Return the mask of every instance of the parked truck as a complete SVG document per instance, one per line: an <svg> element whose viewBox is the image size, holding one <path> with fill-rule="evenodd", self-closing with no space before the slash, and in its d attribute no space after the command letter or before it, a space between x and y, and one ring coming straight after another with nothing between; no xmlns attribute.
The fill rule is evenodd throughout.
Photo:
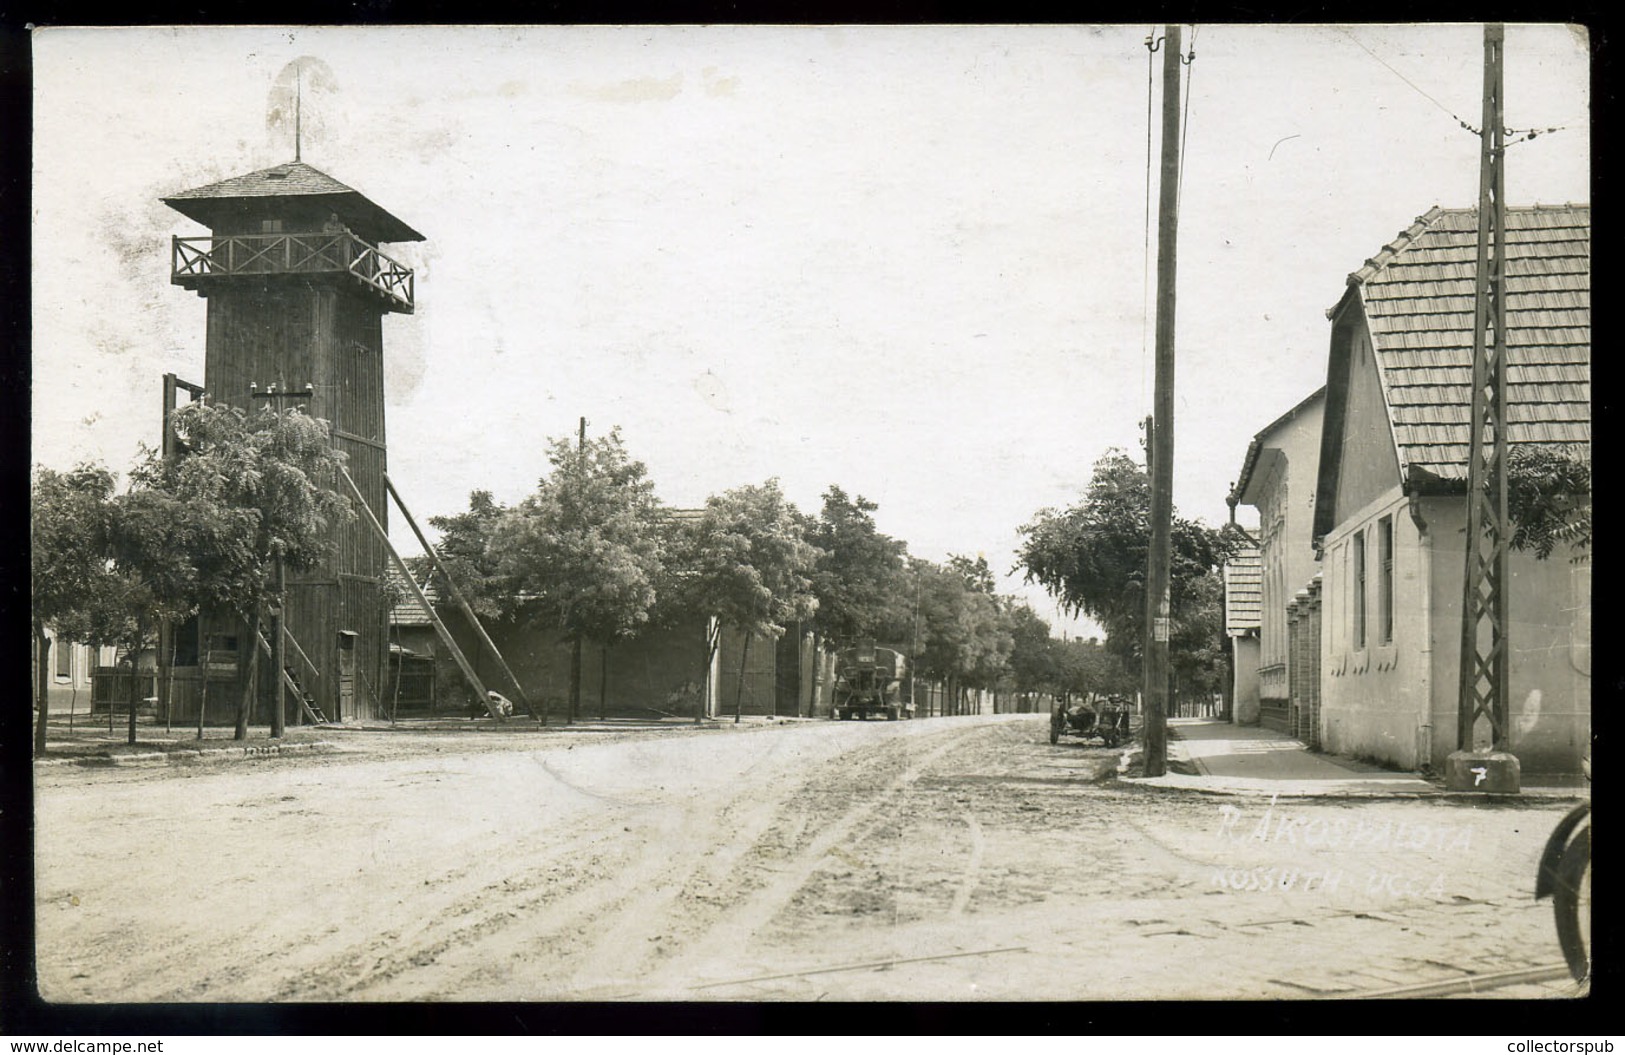
<svg viewBox="0 0 1625 1055"><path fill-rule="evenodd" d="M836 655L836 672L831 717L843 720L883 716L888 720L913 717L913 703L901 697L901 683L907 672L905 657L896 650L878 647L871 643L861 643L855 646L839 650Z"/></svg>

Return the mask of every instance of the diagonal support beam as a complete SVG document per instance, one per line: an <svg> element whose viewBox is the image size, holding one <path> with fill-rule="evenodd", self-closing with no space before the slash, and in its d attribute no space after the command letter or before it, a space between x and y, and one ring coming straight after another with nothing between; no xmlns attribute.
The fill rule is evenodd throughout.
<svg viewBox="0 0 1625 1055"><path fill-rule="evenodd" d="M459 647L435 612L383 528L345 467L340 466L338 470L365 518L381 541L412 590L417 600L441 639L453 656L478 698L493 718L502 721L503 717L490 699L483 684Z"/></svg>
<svg viewBox="0 0 1625 1055"><path fill-rule="evenodd" d="M521 703L533 718L546 725L545 703L543 713L539 714L529 702L521 684L488 634L450 572L420 528L386 472L383 477L388 495L392 498L424 550L436 567L440 571L461 611L478 635L484 647L491 652L517 694Z"/></svg>

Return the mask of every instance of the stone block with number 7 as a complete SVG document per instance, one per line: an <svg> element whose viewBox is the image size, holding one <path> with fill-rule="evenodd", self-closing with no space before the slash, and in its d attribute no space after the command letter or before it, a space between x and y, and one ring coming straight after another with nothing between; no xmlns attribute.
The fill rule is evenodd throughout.
<svg viewBox="0 0 1625 1055"><path fill-rule="evenodd" d="M1447 790L1499 794L1517 794L1520 790L1520 764L1518 758L1510 753L1486 750L1452 752L1446 759L1445 778Z"/></svg>

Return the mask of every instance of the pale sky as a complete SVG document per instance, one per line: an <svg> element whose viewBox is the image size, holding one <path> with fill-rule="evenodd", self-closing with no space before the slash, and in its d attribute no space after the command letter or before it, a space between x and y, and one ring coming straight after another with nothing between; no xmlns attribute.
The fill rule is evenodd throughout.
<svg viewBox="0 0 1625 1055"><path fill-rule="evenodd" d="M514 503L546 472L545 440L618 425L669 505L699 506L709 494L772 477L810 514L830 483L879 502L878 525L927 559L982 552L998 573L1012 566L1022 523L1080 499L1094 461L1113 445L1139 453L1139 420L1150 411L1155 260L1146 258L1147 26L850 27L224 28L48 30L35 34L33 461L61 469L87 457L126 473L140 442L157 443L162 373L202 382L205 300L169 283L169 236L207 233L158 198L294 158L279 81L296 58L326 64L304 91L303 160L368 196L428 237L383 249L416 270L417 314L384 321L390 473L418 517L461 511L475 487ZM1481 26L1203 26L1195 29L1179 237L1175 505L1216 525L1252 434L1324 382L1331 307L1352 272L1428 208L1476 202L1479 140L1456 122L1481 123ZM1585 32L1561 26L1507 27L1506 125L1560 129L1509 149L1509 203L1589 201L1589 55ZM1083 631L1017 574L1002 583L1061 627Z"/></svg>

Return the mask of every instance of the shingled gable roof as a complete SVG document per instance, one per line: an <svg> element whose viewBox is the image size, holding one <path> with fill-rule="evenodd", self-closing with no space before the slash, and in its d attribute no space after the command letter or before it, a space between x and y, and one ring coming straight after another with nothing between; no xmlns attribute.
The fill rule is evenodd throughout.
<svg viewBox="0 0 1625 1055"><path fill-rule="evenodd" d="M1348 278L1349 290L1328 316L1336 319L1357 300L1368 322L1403 479L1414 489L1459 490L1467 475L1475 298L1477 210L1432 208ZM1511 207L1506 210L1507 279L1508 431L1509 442L1588 446L1590 439L1590 221L1589 205ZM1341 412L1328 407L1327 423L1341 419ZM1341 401L1345 394L1335 384L1329 398Z"/></svg>
<svg viewBox="0 0 1625 1055"><path fill-rule="evenodd" d="M294 161L164 197L163 202L190 218L211 227L222 212L245 200L279 197L318 200L352 222L360 235L382 242L423 241L424 236L352 188L300 161Z"/></svg>
<svg viewBox="0 0 1625 1055"><path fill-rule="evenodd" d="M1223 567L1226 630L1232 637L1260 629L1262 609L1262 562L1260 549L1254 545L1247 545L1239 548Z"/></svg>
<svg viewBox="0 0 1625 1055"><path fill-rule="evenodd" d="M1229 494L1238 504L1243 503L1265 443L1271 433L1294 418L1325 395L1326 389L1323 385L1258 432L1250 443L1245 455L1242 469Z"/></svg>
<svg viewBox="0 0 1625 1055"><path fill-rule="evenodd" d="M413 594L405 577L392 561L387 569L386 576L388 582L394 589L397 598L390 610L390 626L432 626L431 620ZM420 584L431 605L437 605L440 600L436 586L431 581Z"/></svg>

